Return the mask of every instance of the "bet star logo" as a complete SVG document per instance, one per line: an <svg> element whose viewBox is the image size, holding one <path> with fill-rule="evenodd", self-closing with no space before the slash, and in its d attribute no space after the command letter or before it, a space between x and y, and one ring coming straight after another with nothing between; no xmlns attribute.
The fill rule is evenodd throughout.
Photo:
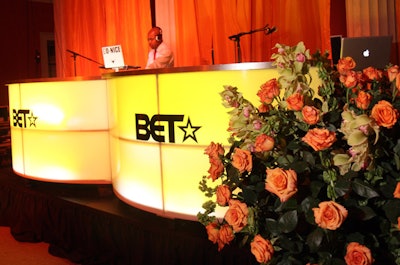
<svg viewBox="0 0 400 265"><path fill-rule="evenodd" d="M36 126L36 121L38 117L34 116L32 111L31 114L28 118L30 122L30 127L34 126L35 128Z"/></svg>
<svg viewBox="0 0 400 265"><path fill-rule="evenodd" d="M186 126L177 126L184 132L184 136L183 141L184 143L188 138L192 138L197 144L197 138L196 140L195 132L201 128L201 126L192 126L190 119L191 118L188 118Z"/></svg>
<svg viewBox="0 0 400 265"><path fill-rule="evenodd" d="M141 140L147 141L151 138L158 142L164 142L175 143L175 127L176 123L184 122L184 115L162 115L160 114L154 115L150 118L147 114L135 114L136 135L136 139ZM185 126L177 126L184 132L184 136L182 142L184 142L190 138L196 142L198 141L195 134L202 126L193 126L189 116ZM167 131L168 137L164 136Z"/></svg>
<svg viewBox="0 0 400 265"><path fill-rule="evenodd" d="M36 116L34 116L33 112L28 109L18 109L20 110L13 109L12 112L13 126L15 127L26 128L29 120L29 127L36 127L36 120L39 118Z"/></svg>

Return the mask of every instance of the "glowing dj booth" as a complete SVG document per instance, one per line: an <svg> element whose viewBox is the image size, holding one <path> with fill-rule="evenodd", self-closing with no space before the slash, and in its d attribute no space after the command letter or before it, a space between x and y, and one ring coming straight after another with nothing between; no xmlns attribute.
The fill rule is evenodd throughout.
<svg viewBox="0 0 400 265"><path fill-rule="evenodd" d="M186 219L194 219L202 204L206 199L198 188L202 176L208 174L209 162L204 150L212 142L227 144L228 109L224 108L219 94L225 85L237 86L245 97L258 106L259 101L256 94L262 84L270 79L278 76L276 69L272 68L270 63L243 63L223 65L188 67L152 70L139 70L104 74L101 78L60 80L46 80L28 81L9 85L9 94L13 171L23 177L53 182L74 183L111 183L118 198L130 205L167 217L176 217Z"/></svg>
<svg viewBox="0 0 400 265"><path fill-rule="evenodd" d="M12 163L13 169L16 174L33 179L47 181L67 183L111 183L110 171L111 172L109 143L108 96L106 84L101 78L80 80L75 79L53 79L30 81L8 85L9 99Z"/></svg>

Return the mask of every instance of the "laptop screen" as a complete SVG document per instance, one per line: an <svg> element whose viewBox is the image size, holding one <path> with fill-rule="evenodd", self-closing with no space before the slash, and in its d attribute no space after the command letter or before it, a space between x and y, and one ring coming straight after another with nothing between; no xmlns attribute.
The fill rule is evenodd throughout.
<svg viewBox="0 0 400 265"><path fill-rule="evenodd" d="M356 66L355 70L359 71L371 66L380 69L384 69L390 62L390 57L392 38L391 36L371 36L367 37L360 37L342 38L341 53L341 58L349 56L353 58L356 62Z"/></svg>
<svg viewBox="0 0 400 265"><path fill-rule="evenodd" d="M124 68L125 66L121 45L112 45L114 46L110 46L102 47L102 52L104 63L104 67L107 68L117 69L120 68Z"/></svg>

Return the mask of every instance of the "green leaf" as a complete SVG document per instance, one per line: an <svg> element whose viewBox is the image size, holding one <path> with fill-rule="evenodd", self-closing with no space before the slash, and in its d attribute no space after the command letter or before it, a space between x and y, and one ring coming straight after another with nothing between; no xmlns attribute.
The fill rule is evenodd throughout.
<svg viewBox="0 0 400 265"><path fill-rule="evenodd" d="M361 207L357 207L357 209L358 211L354 211L353 209L353 215L357 212L359 212L357 214L362 221L369 220L376 216L377 215L373 209L369 207L365 206L359 206Z"/></svg>
<svg viewBox="0 0 400 265"><path fill-rule="evenodd" d="M335 188L335 192L338 196L342 196L349 192L351 186L351 182L347 179L343 178L340 178L335 184L334 190Z"/></svg>
<svg viewBox="0 0 400 265"><path fill-rule="evenodd" d="M308 246L309 246L311 252L317 252L318 249L323 241L324 233L322 229L318 227L309 234L306 241Z"/></svg>
<svg viewBox="0 0 400 265"><path fill-rule="evenodd" d="M282 232L281 231L279 223L275 220L271 218L266 218L265 220L265 224L266 230L272 234L273 235L277 235Z"/></svg>
<svg viewBox="0 0 400 265"><path fill-rule="evenodd" d="M288 167L294 160L293 156L289 155L285 155L287 156L281 156L277 158L277 163L283 167Z"/></svg>
<svg viewBox="0 0 400 265"><path fill-rule="evenodd" d="M394 200L389 200L383 207L384 210L386 215L391 222L393 223L397 223L397 219L400 215L400 200L398 199L392 199Z"/></svg>
<svg viewBox="0 0 400 265"><path fill-rule="evenodd" d="M303 160L307 163L312 167L315 165L315 159L311 152L307 151L304 151L303 154Z"/></svg>
<svg viewBox="0 0 400 265"><path fill-rule="evenodd" d="M311 191L312 196L315 198L316 198L325 184L323 182L319 181L312 181L310 185Z"/></svg>
<svg viewBox="0 0 400 265"><path fill-rule="evenodd" d="M296 150L300 149L300 145L299 145L298 141L290 141L288 145L287 144L287 149L292 150Z"/></svg>
<svg viewBox="0 0 400 265"><path fill-rule="evenodd" d="M247 186L246 188L243 188L242 192L243 198L244 196L244 201L248 204L254 204L257 200L257 193L251 187Z"/></svg>
<svg viewBox="0 0 400 265"><path fill-rule="evenodd" d="M295 210L287 212L280 217L278 222L281 227L281 229L284 233L288 233L292 231L296 228L298 221L297 211Z"/></svg>
<svg viewBox="0 0 400 265"><path fill-rule="evenodd" d="M300 205L301 207L301 212L305 213L310 212L311 212L311 209L318 206L319 200L317 200L311 197L307 197L302 201Z"/></svg>
<svg viewBox="0 0 400 265"><path fill-rule="evenodd" d="M308 169L308 166L306 162L302 161L297 161L293 163L290 166L291 169L295 170L298 174L302 173Z"/></svg>
<svg viewBox="0 0 400 265"><path fill-rule="evenodd" d="M352 187L355 192L359 195L366 198L372 198L377 197L380 195L375 190L365 183L358 179L355 179L352 183Z"/></svg>

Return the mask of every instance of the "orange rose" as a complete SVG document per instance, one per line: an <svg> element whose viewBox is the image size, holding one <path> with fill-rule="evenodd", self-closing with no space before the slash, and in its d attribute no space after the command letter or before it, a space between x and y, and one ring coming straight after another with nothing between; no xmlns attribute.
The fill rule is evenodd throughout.
<svg viewBox="0 0 400 265"><path fill-rule="evenodd" d="M258 111L261 113L266 113L272 109L271 105L263 104L263 103L258 107Z"/></svg>
<svg viewBox="0 0 400 265"><path fill-rule="evenodd" d="M354 60L350 57L343 57L345 58L340 58L337 64L337 69L340 74L344 74L348 71L354 69L356 66L356 64Z"/></svg>
<svg viewBox="0 0 400 265"><path fill-rule="evenodd" d="M320 118L320 110L312 106L304 106L304 107L302 110L303 121L308 124L311 125L317 124Z"/></svg>
<svg viewBox="0 0 400 265"><path fill-rule="evenodd" d="M281 202L285 202L286 201L297 192L297 175L295 171L290 169L291 170L286 170L279 168L273 169L266 169L266 174L267 174L266 178L265 189L272 193L276 195L280 198Z"/></svg>
<svg viewBox="0 0 400 265"><path fill-rule="evenodd" d="M259 96L261 102L264 103L268 104L272 103L275 97L279 96L280 92L279 89L279 85L276 78L274 78L261 85L260 89L257 94L257 96Z"/></svg>
<svg viewBox="0 0 400 265"><path fill-rule="evenodd" d="M302 140L312 147L315 151L318 151L326 149L330 147L336 140L336 134L326 129L315 128L313 129L308 131L306 135L302 138Z"/></svg>
<svg viewBox="0 0 400 265"><path fill-rule="evenodd" d="M358 76L356 72L354 71L348 71L346 75L342 75L340 79L340 80L346 88L352 88L356 86L358 82Z"/></svg>
<svg viewBox="0 0 400 265"><path fill-rule="evenodd" d="M206 230L208 235L208 239L215 244L217 241L218 240L219 228L217 223L213 222L214 223L210 223L206 226Z"/></svg>
<svg viewBox="0 0 400 265"><path fill-rule="evenodd" d="M382 127L390 128L396 123L399 116L398 111L388 102L384 100L381 100L373 107L371 112L371 116L376 122L379 126L384 126Z"/></svg>
<svg viewBox="0 0 400 265"><path fill-rule="evenodd" d="M220 177L223 174L224 170L224 166L220 158L209 157L210 167L208 171L209 175L208 178L211 178L213 182L214 181Z"/></svg>
<svg viewBox="0 0 400 265"><path fill-rule="evenodd" d="M216 194L216 200L218 205L222 206L226 206L231 197L231 192L228 186L226 185L221 185L217 187Z"/></svg>
<svg viewBox="0 0 400 265"><path fill-rule="evenodd" d="M234 238L234 236L233 231L231 226L227 224L225 224L220 227L220 228L218 236L218 251L222 250L222 249L225 245L230 243Z"/></svg>
<svg viewBox="0 0 400 265"><path fill-rule="evenodd" d="M251 250L252 254L256 257L257 262L258 262L263 264L268 262L271 260L274 253L274 249L270 241L265 239L259 235L256 235L251 243L250 242Z"/></svg>
<svg viewBox="0 0 400 265"><path fill-rule="evenodd" d="M318 226L322 228L331 230L335 230L340 227L343 222L347 218L348 212L343 206L333 201L327 201L319 203L319 208L314 208L312 209L314 213L315 221Z"/></svg>
<svg viewBox="0 0 400 265"><path fill-rule="evenodd" d="M399 94L400 92L400 73L398 73L396 77L396 87Z"/></svg>
<svg viewBox="0 0 400 265"><path fill-rule="evenodd" d="M357 96L356 101L356 103L357 107L363 110L366 110L368 107L372 99L371 93L370 95L369 93L362 91L360 91Z"/></svg>
<svg viewBox="0 0 400 265"><path fill-rule="evenodd" d="M356 242L350 242L347 247L347 251L345 256L345 260L347 265L371 265L374 261L370 249Z"/></svg>
<svg viewBox="0 0 400 265"><path fill-rule="evenodd" d="M257 136L255 142L255 151L258 152L270 151L273 149L274 145L274 138L265 134L261 134Z"/></svg>
<svg viewBox="0 0 400 265"><path fill-rule="evenodd" d="M383 72L373 67L368 67L363 70L363 74L370 80L380 80L382 77Z"/></svg>
<svg viewBox="0 0 400 265"><path fill-rule="evenodd" d="M291 95L286 99L287 104L288 104L287 108L290 110L299 111L303 108L304 104L304 98L302 94L298 93L295 93Z"/></svg>
<svg viewBox="0 0 400 265"><path fill-rule="evenodd" d="M393 193L394 198L399 198L400 200L400 182L398 182L395 189Z"/></svg>
<svg viewBox="0 0 400 265"><path fill-rule="evenodd" d="M226 220L228 224L232 226L234 232L238 232L240 231L247 225L248 209L246 204L241 202L237 200L231 199L229 202L229 208L225 214L224 219Z"/></svg>
<svg viewBox="0 0 400 265"><path fill-rule="evenodd" d="M213 142L210 143L210 144L205 150L204 154L206 154L210 157L213 157L218 158L223 155L225 151L222 145L220 144L216 144Z"/></svg>
<svg viewBox="0 0 400 265"><path fill-rule="evenodd" d="M390 82L391 82L396 79L396 77L399 73L399 66L395 65L390 67L389 67L387 71L388 77Z"/></svg>
<svg viewBox="0 0 400 265"><path fill-rule="evenodd" d="M252 157L250 152L246 150L238 149L240 148L235 148L235 150L232 156L232 165L239 170L240 173L242 173L245 171L246 171L250 172L252 169Z"/></svg>

